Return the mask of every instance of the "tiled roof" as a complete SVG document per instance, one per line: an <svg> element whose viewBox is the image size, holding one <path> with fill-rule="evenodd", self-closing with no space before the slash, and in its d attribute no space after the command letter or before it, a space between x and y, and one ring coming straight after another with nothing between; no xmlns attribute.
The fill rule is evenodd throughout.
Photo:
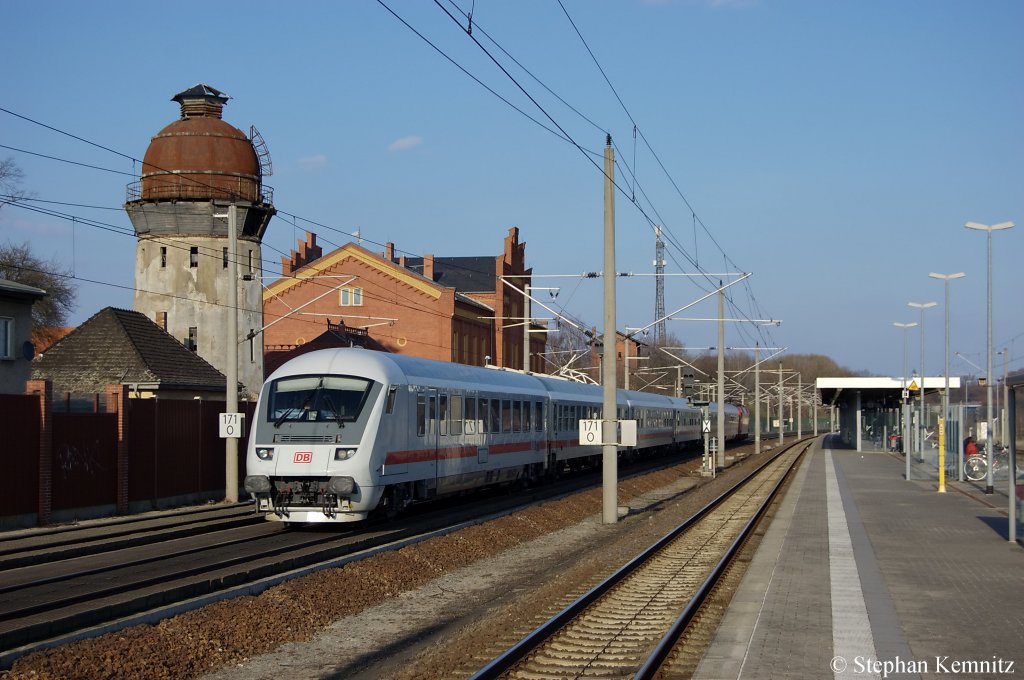
<svg viewBox="0 0 1024 680"><path fill-rule="evenodd" d="M441 286L453 288L462 293L485 292L494 292L496 283L495 276L495 258L491 256L468 256L464 257L434 257L434 275L433 280ZM423 258L407 258L406 263L407 268L418 273L423 274Z"/></svg>
<svg viewBox="0 0 1024 680"><path fill-rule="evenodd" d="M156 384L162 389L191 389L224 390L227 378L209 363L188 349L141 313L109 307L100 311L33 360L33 379L52 379L55 392L91 393L102 392L107 384L130 383Z"/></svg>

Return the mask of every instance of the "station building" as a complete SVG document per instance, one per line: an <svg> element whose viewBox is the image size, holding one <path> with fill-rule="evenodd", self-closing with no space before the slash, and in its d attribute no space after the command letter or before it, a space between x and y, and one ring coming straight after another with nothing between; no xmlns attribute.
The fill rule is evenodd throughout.
<svg viewBox="0 0 1024 680"><path fill-rule="evenodd" d="M348 243L325 255L311 232L290 256L282 259L283 277L266 287L263 296L264 352L291 351L322 335L330 324L365 330L377 344L387 351L430 359L476 365L489 364L512 369L523 369L524 297L519 291L531 282L532 270L525 266L525 242L519 241L519 229L509 228L500 256L440 257L429 254L417 259L396 254L394 243L387 243L383 252L372 252L356 243ZM543 365L544 333L530 333L530 370L540 371Z"/></svg>

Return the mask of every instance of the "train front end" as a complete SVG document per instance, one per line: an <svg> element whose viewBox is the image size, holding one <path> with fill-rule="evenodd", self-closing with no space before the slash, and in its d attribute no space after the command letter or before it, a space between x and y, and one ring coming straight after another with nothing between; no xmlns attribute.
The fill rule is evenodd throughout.
<svg viewBox="0 0 1024 680"><path fill-rule="evenodd" d="M254 416L254 427L247 452L245 488L255 499L257 510L266 514L268 519L289 522L350 522L364 520L379 501L380 488L373 484L370 462L373 458L382 400L386 392L383 381L373 379L345 362L330 361L330 355L314 352L290 362L273 374L262 389Z"/></svg>

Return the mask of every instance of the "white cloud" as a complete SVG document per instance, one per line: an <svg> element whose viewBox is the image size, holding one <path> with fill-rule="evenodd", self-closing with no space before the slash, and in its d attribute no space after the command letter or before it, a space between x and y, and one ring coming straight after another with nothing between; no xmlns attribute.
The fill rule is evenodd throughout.
<svg viewBox="0 0 1024 680"><path fill-rule="evenodd" d="M328 164L328 160L327 156L321 154L306 157L299 159L298 164L301 169L305 171L312 172L318 171L326 168Z"/></svg>
<svg viewBox="0 0 1024 680"><path fill-rule="evenodd" d="M407 136L396 140L389 145L388 150L391 152L397 152L410 150L422 144L423 140L420 136Z"/></svg>

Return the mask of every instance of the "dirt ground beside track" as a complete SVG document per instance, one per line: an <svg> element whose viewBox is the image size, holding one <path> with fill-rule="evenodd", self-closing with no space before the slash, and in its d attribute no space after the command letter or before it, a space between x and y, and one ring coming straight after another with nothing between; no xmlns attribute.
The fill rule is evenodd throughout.
<svg viewBox="0 0 1024 680"><path fill-rule="evenodd" d="M630 508L630 514L615 525L601 525L601 488L579 493L418 544L284 583L256 596L233 599L171 618L156 625L135 627L24 657L2 678L19 679L140 679L202 677L212 680L267 678L424 678L465 677L636 554L711 499L727 480L756 459L751 459L722 473L714 483L697 486L696 461L619 482L619 503ZM734 451L746 454L752 445Z"/></svg>

